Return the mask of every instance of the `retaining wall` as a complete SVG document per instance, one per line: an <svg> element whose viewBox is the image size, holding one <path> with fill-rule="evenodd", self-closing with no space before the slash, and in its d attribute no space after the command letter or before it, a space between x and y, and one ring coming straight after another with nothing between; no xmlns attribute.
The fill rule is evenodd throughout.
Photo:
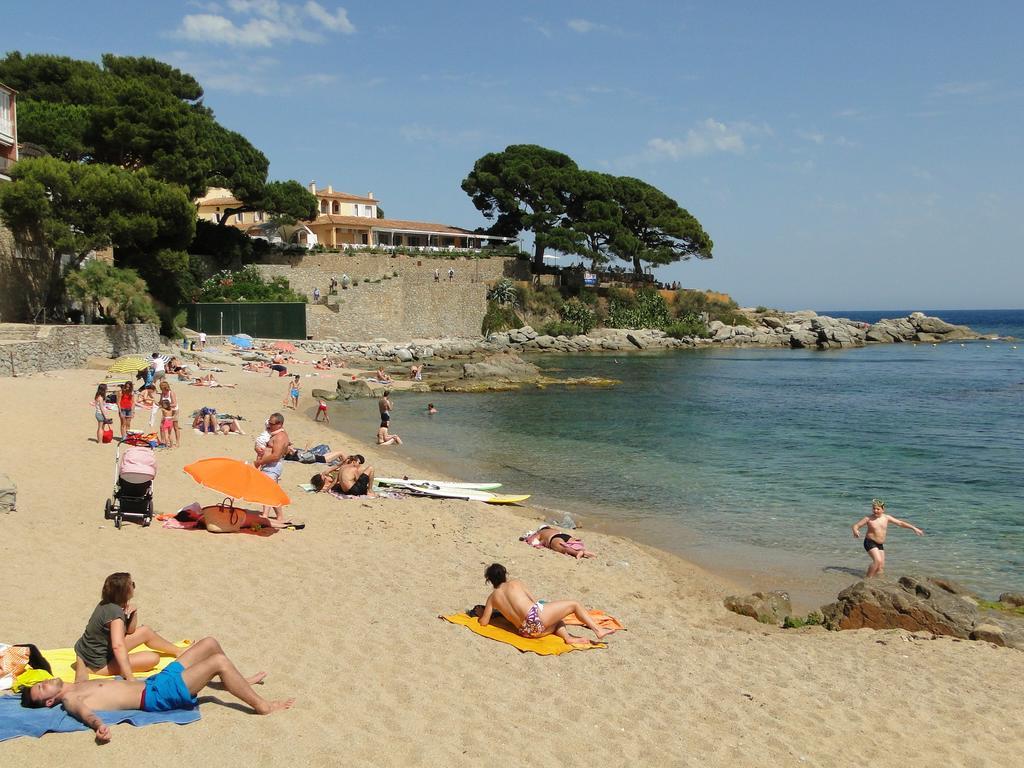
<svg viewBox="0 0 1024 768"><path fill-rule="evenodd" d="M149 355L160 348L159 328L155 325L137 324L123 326L99 325L38 326L0 323L0 376L22 375L42 371L82 367L88 357L115 357L127 354Z"/></svg>

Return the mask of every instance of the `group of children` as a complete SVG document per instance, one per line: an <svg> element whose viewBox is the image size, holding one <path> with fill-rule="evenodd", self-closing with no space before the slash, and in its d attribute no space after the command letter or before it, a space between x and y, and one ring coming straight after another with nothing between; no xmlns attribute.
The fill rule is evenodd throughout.
<svg viewBox="0 0 1024 768"><path fill-rule="evenodd" d="M160 417L159 434L161 443L168 447L177 447L180 442L180 426L178 422L178 407L176 398L167 380L161 380L159 399L155 393L156 389L154 384L144 385L136 394L132 380L122 383L116 391L108 393L108 386L104 383L99 384L94 395L94 415L96 423L96 441L99 445L104 442L104 431L108 430L113 423L107 414L107 402L112 399L116 405L119 422L119 437L124 438L131 429L136 408L147 410L154 416L158 411Z"/></svg>

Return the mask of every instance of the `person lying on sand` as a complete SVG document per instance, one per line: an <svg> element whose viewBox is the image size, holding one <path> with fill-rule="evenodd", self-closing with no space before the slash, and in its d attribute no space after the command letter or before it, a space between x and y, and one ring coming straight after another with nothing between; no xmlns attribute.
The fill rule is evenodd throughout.
<svg viewBox="0 0 1024 768"><path fill-rule="evenodd" d="M881 576L884 572L885 559L884 544L886 537L888 524L912 530L919 536L924 536L924 531L910 523L896 518L885 513L885 502L879 499L872 499L872 514L863 518L852 526L854 538L859 538L859 529L866 525L868 529L864 541L864 549L872 561L866 572L865 577Z"/></svg>
<svg viewBox="0 0 1024 768"><path fill-rule="evenodd" d="M261 672L247 678L242 676L232 661L226 656L217 640L209 636L191 646L161 672L145 680L122 680L112 679L65 683L59 677L43 681L22 689L21 705L29 708L52 707L61 703L67 713L95 731L97 743L108 743L112 737L110 729L95 712L100 711L140 709L149 712L159 712L177 709L194 709L197 705L196 695L215 678L219 678L226 690L253 708L257 714L266 715L293 706L295 699L268 701L257 694L252 687L265 679L267 673Z"/></svg>
<svg viewBox="0 0 1024 768"><path fill-rule="evenodd" d="M316 475L311 478L311 483L318 492L331 491L345 495L360 496L375 498L376 494L372 492L375 471L372 466L364 466L365 458L361 455L357 454L345 459L339 466Z"/></svg>
<svg viewBox="0 0 1024 768"><path fill-rule="evenodd" d="M485 570L485 579L494 587L482 610L478 612L480 626L486 626L490 623L493 613L497 611L517 628L518 634L528 638L538 638L553 634L570 644L590 644L589 640L569 635L563 619L574 613L596 636L598 641L615 630L600 628L579 602L567 600L548 602L537 600L520 580L508 580L507 571L503 565L494 563Z"/></svg>
<svg viewBox="0 0 1024 768"><path fill-rule="evenodd" d="M546 547L556 552L574 557L578 560L584 558L593 558L595 554L587 550L582 540L548 525L544 525L535 532L527 534L520 539L533 546L538 547Z"/></svg>

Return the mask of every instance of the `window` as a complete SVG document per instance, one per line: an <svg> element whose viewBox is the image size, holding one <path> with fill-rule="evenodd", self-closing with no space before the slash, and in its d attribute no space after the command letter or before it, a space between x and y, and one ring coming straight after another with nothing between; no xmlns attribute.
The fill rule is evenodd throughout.
<svg viewBox="0 0 1024 768"><path fill-rule="evenodd" d="M326 200L320 200L320 211L323 215L328 213L328 204Z"/></svg>
<svg viewBox="0 0 1024 768"><path fill-rule="evenodd" d="M11 98L9 93L0 91L0 134L13 139L14 137L14 131L11 107Z"/></svg>
<svg viewBox="0 0 1024 768"><path fill-rule="evenodd" d="M339 214L340 212L340 206L338 202L334 201L332 206L333 208L332 212L335 214Z"/></svg>

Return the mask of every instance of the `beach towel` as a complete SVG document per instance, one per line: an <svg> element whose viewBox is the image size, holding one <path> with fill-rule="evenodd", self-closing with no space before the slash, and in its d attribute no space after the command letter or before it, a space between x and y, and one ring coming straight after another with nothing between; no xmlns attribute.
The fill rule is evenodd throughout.
<svg viewBox="0 0 1024 768"><path fill-rule="evenodd" d="M381 498L400 499L405 497L405 494L393 491L388 491L377 488L374 491L377 498ZM366 499L366 495L353 495L343 494L328 490L328 494L339 499ZM309 483L300 483L296 485L307 493L317 493L316 487Z"/></svg>
<svg viewBox="0 0 1024 768"><path fill-rule="evenodd" d="M446 621L463 626L477 634L512 646L522 652L530 652L540 655L559 655L577 650L587 650L607 647L605 643L599 642L583 645L568 644L556 636L550 635L539 638L526 638L518 634L507 620L502 617L495 617L490 625L484 626L480 625L478 619L465 613L439 617ZM567 618L566 623L570 623Z"/></svg>
<svg viewBox="0 0 1024 768"><path fill-rule="evenodd" d="M40 737L51 732L59 733L91 730L86 726L66 713L62 706L34 709L21 707L19 696L0 696L0 742L22 736ZM200 720L200 710L196 708L189 710L175 710L151 713L138 710L100 711L96 713L108 726L125 722L139 727L156 723L170 722L182 725Z"/></svg>
<svg viewBox="0 0 1024 768"><path fill-rule="evenodd" d="M43 650L42 653L51 666L54 677L58 677L67 682L74 682L75 676L73 667L75 660L75 653L72 647L52 650ZM156 668L148 672L136 673L136 678L147 677L157 673L163 669L175 659L169 656L161 656ZM191 644L191 640L180 640L174 644L181 648L186 648ZM90 674L90 679L101 679L106 676ZM136 651L153 650L144 645L136 649Z"/></svg>

